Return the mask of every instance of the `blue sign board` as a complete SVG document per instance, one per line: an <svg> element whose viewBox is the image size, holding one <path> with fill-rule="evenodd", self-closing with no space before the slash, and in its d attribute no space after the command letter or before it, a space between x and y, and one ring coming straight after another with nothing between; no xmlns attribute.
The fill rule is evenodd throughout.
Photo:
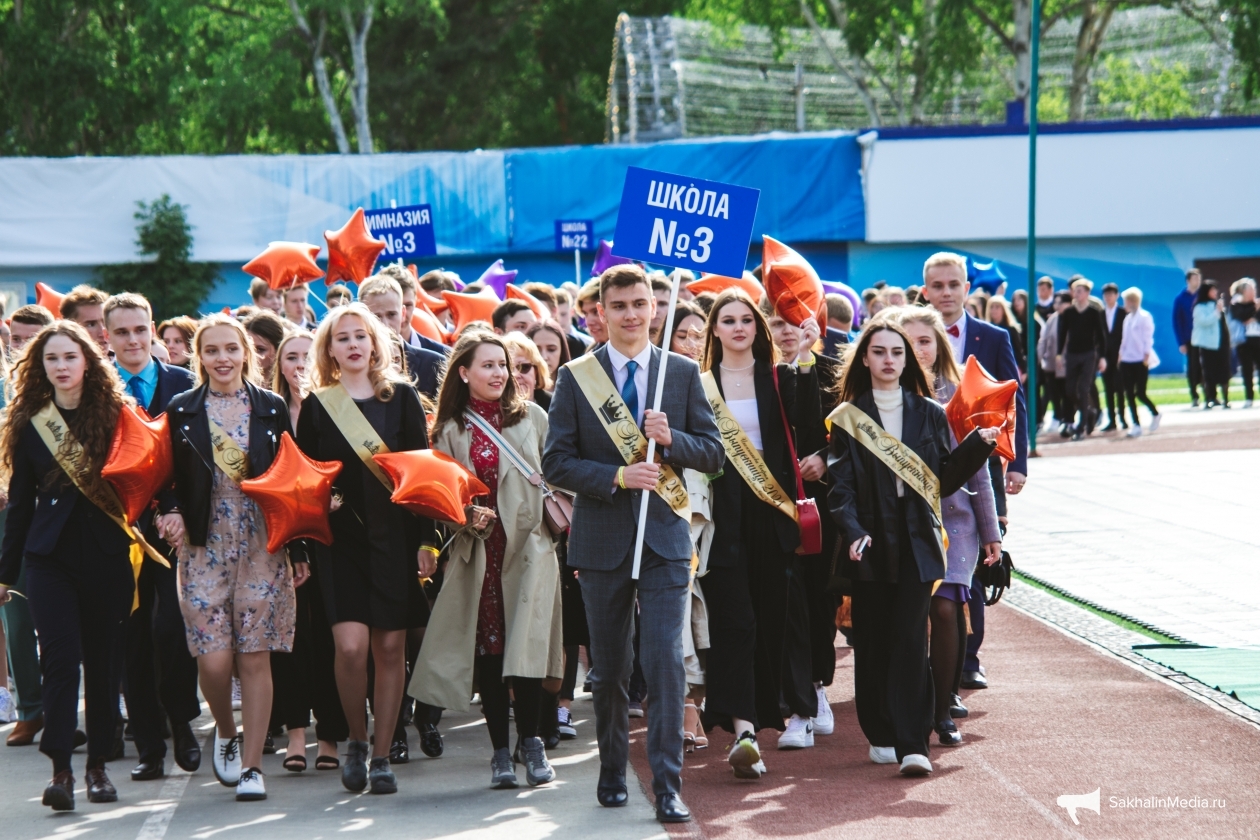
<svg viewBox="0 0 1260 840"><path fill-rule="evenodd" d="M365 211L366 225L373 235L387 244L378 259L385 262L391 262L400 259L407 260L437 254L431 206L427 204Z"/></svg>
<svg viewBox="0 0 1260 840"><path fill-rule="evenodd" d="M614 240L613 255L655 264L719 275L740 277L745 267L760 190L633 167L629 167L625 179Z"/></svg>
<svg viewBox="0 0 1260 840"><path fill-rule="evenodd" d="M555 251L594 250L597 245L594 234L594 222L590 220L555 220Z"/></svg>

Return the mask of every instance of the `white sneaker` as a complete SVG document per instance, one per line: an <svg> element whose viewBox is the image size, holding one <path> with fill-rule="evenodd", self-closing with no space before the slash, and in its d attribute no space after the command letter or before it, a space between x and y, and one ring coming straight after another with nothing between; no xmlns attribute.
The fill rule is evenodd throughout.
<svg viewBox="0 0 1260 840"><path fill-rule="evenodd" d="M868 754L872 763L879 764L898 764L894 747L880 747L871 745Z"/></svg>
<svg viewBox="0 0 1260 840"><path fill-rule="evenodd" d="M0 687L0 724L8 724L17 721L17 712L15 702L11 693L6 687Z"/></svg>
<svg viewBox="0 0 1260 840"><path fill-rule="evenodd" d="M565 740L574 739L577 735L576 730L572 723L571 712L569 708L557 706L557 732L561 739Z"/></svg>
<svg viewBox="0 0 1260 840"><path fill-rule="evenodd" d="M905 756L900 765L900 771L901 775L916 776L927 775L931 773L933 769L929 759L925 756L917 754L910 754Z"/></svg>
<svg viewBox="0 0 1260 840"><path fill-rule="evenodd" d="M256 768L248 768L241 773L236 788L236 801L258 801L267 799L263 774Z"/></svg>
<svg viewBox="0 0 1260 840"><path fill-rule="evenodd" d="M242 707L241 684L238 678L232 677L232 685L231 706L233 710L239 711Z"/></svg>
<svg viewBox="0 0 1260 840"><path fill-rule="evenodd" d="M1248 409L1253 406L1253 400L1249 399L1244 401L1243 408Z"/></svg>
<svg viewBox="0 0 1260 840"><path fill-rule="evenodd" d="M794 715L788 721L786 730L780 737L778 743L778 750L787 750L809 748L814 746L813 724L811 720Z"/></svg>
<svg viewBox="0 0 1260 840"><path fill-rule="evenodd" d="M827 700L825 686L816 686L816 691L818 699L818 713L812 720L814 733L818 735L831 735L834 731L834 716Z"/></svg>
<svg viewBox="0 0 1260 840"><path fill-rule="evenodd" d="M1142 430L1140 426L1134 425L1129 430L1126 436L1130 438L1136 438L1142 436Z"/></svg>
<svg viewBox="0 0 1260 840"><path fill-rule="evenodd" d="M768 771L763 759L754 764L752 769L760 775L765 775Z"/></svg>
<svg viewBox="0 0 1260 840"><path fill-rule="evenodd" d="M1151 418L1150 426L1150 430L1152 433L1158 430L1162 419L1162 415L1156 415Z"/></svg>
<svg viewBox="0 0 1260 840"><path fill-rule="evenodd" d="M236 787L242 776L242 765L240 753L242 738L240 734L226 739L219 736L216 729L212 764L214 773L218 781L225 786Z"/></svg>
<svg viewBox="0 0 1260 840"><path fill-rule="evenodd" d="M747 779L758 779L765 771L755 737L752 733L744 732L736 741L728 755L728 762L732 767L736 778Z"/></svg>

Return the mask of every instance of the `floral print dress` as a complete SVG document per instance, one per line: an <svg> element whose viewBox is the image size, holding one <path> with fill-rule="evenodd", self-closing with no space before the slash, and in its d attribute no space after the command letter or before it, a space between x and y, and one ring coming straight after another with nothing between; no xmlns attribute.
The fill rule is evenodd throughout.
<svg viewBox="0 0 1260 840"><path fill-rule="evenodd" d="M261 511L216 464L214 470L210 519L205 546L182 546L178 563L180 605L191 655L198 656L229 649L237 653L291 652L296 618L296 597L291 570L284 549L271 555L266 551L267 531ZM241 449L248 452L250 416L249 392L243 388L228 396L208 389L205 407L208 418L218 424Z"/></svg>
<svg viewBox="0 0 1260 840"><path fill-rule="evenodd" d="M505 639L505 618L502 579L502 571L506 547L506 534L500 521L496 519L493 529L484 541L486 564L479 605L475 652L479 656L503 654ZM500 452L493 440L476 426L469 423L471 431L470 458L477 476L491 491L482 504L497 511L497 495ZM485 419L498 431L503 430L499 402L485 402L469 396L469 408Z"/></svg>

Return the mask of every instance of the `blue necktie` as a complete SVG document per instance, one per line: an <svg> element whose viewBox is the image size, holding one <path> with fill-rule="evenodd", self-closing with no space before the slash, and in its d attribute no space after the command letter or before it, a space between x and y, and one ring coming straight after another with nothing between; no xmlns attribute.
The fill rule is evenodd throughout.
<svg viewBox="0 0 1260 840"><path fill-rule="evenodd" d="M127 386L129 392L136 400L139 407L147 409L147 403L144 396L141 377L138 375L132 375L128 381Z"/></svg>
<svg viewBox="0 0 1260 840"><path fill-rule="evenodd" d="M638 366L637 361L629 360L626 365L627 377L621 391L621 395L629 411L631 419L637 426L638 406L638 394L635 377Z"/></svg>

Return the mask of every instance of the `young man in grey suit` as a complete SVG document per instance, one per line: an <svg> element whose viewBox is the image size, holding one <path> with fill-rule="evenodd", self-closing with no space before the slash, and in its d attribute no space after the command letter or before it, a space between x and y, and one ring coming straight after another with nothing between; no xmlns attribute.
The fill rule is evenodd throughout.
<svg viewBox="0 0 1260 840"><path fill-rule="evenodd" d="M712 474L721 469L725 457L713 414L703 392L697 364L679 355L670 354L661 411L651 411L662 351L649 342L649 327L657 307L646 273L635 265L608 268L600 278L600 309L608 330L608 344L560 370L550 410L543 470L549 482L576 493L568 551L568 565L579 569L595 667L592 680L601 768L596 798L605 807L623 806L627 800L625 775L628 755L628 685L633 666L632 634L636 597L640 613L640 658L650 697L647 749L653 776L657 820L684 823L692 818L679 795L683 755L682 722L686 685L682 649L684 609L689 583L692 547L685 489L678 480L685 467ZM639 580L631 580L633 555L642 492L651 493ZM623 451L645 449L648 438L656 441L660 463L628 462Z"/></svg>

